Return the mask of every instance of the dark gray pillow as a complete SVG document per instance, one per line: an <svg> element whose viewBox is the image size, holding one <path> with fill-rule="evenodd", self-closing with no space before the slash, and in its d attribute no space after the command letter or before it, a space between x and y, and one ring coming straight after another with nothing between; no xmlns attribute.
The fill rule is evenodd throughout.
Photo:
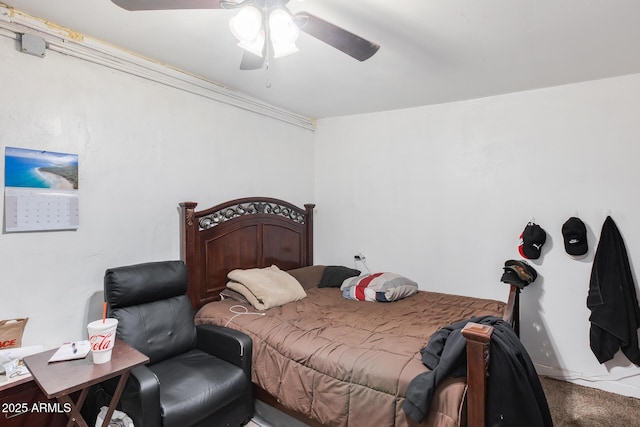
<svg viewBox="0 0 640 427"><path fill-rule="evenodd" d="M326 266L320 265L316 265L312 266L309 266L286 271L295 278L301 284L304 289L309 289L318 286L320 282L324 272Z"/></svg>
<svg viewBox="0 0 640 427"><path fill-rule="evenodd" d="M358 276L360 275L361 271L356 269L349 268L344 266L326 266L323 273L321 280L318 286L319 288L328 287L340 287L343 281L351 277Z"/></svg>

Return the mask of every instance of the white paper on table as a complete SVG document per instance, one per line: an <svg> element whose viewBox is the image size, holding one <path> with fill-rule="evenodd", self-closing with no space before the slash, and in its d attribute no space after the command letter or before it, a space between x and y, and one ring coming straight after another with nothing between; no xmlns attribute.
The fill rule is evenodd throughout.
<svg viewBox="0 0 640 427"><path fill-rule="evenodd" d="M73 342L65 343L55 352L49 360L49 363L54 362L79 359L86 357L90 350L90 344L88 340L78 341Z"/></svg>

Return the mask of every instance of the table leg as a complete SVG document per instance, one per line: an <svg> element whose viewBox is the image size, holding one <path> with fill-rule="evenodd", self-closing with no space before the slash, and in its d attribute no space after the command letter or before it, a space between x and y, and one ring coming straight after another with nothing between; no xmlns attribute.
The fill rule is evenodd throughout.
<svg viewBox="0 0 640 427"><path fill-rule="evenodd" d="M102 425L102 427L107 427L123 391L130 372L131 371L124 371L121 376L115 391L112 397L109 407Z"/></svg>
<svg viewBox="0 0 640 427"><path fill-rule="evenodd" d="M56 398L63 406L68 405L70 408L70 412L67 413L69 420L66 427L70 427L76 424L80 427L89 427L79 411L78 407L72 400L69 395L65 395ZM80 396L79 401L82 399L83 403L89 389L83 389Z"/></svg>
<svg viewBox="0 0 640 427"><path fill-rule="evenodd" d="M67 413L69 420L66 426L71 427L76 424L80 427L88 427L87 423L82 416L79 410L84 403L89 391L88 387L82 390L78 398L77 402L73 402L69 395L60 396L56 399L64 406L69 406L71 411ZM102 427L107 427L116 408L118 402L124 389L127 380L129 376L129 371L125 371L120 377L118 384L110 402L108 409L102 424Z"/></svg>
<svg viewBox="0 0 640 427"><path fill-rule="evenodd" d="M79 411L80 410L84 404L85 401L90 389L89 386L81 391L75 404Z"/></svg>

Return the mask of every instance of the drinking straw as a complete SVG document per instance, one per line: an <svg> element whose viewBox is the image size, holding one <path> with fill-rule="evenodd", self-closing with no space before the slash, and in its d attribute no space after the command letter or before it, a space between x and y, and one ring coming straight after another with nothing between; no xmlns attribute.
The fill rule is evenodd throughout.
<svg viewBox="0 0 640 427"><path fill-rule="evenodd" d="M105 301L103 305L103 312L102 319L102 323L105 323L107 307L107 302Z"/></svg>

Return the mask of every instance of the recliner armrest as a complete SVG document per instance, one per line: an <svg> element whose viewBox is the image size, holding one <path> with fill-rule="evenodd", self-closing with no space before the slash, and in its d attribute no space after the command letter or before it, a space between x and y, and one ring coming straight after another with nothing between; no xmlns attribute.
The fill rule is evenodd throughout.
<svg viewBox="0 0 640 427"><path fill-rule="evenodd" d="M160 390L158 380L154 373L146 366L139 366L132 369L128 380L120 400L122 409L132 420L136 427L161 427L162 423L160 405Z"/></svg>
<svg viewBox="0 0 640 427"><path fill-rule="evenodd" d="M252 349L252 341L249 336L239 331L218 325L206 324L208 325L197 325L198 348L210 354L220 358L237 366L243 369L250 379L251 377Z"/></svg>

